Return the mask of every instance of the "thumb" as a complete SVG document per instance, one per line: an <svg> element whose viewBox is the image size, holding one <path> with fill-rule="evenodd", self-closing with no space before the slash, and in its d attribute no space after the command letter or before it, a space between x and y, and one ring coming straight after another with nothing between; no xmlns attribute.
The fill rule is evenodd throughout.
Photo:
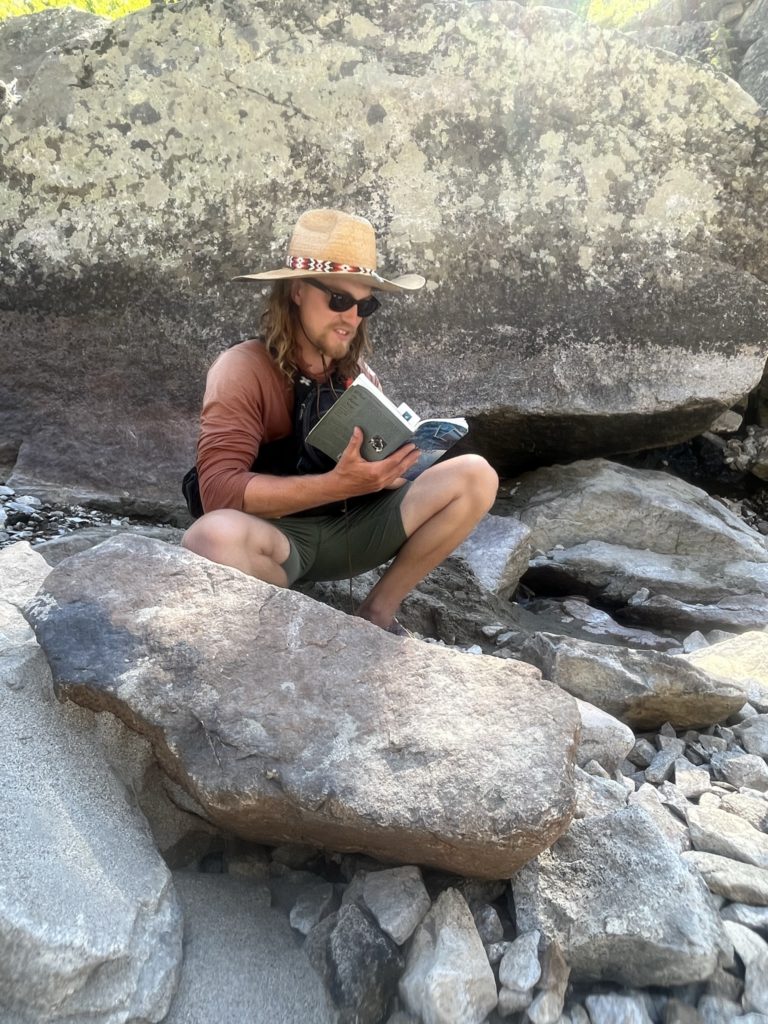
<svg viewBox="0 0 768 1024"><path fill-rule="evenodd" d="M350 439L342 454L342 458L353 455L359 455L364 435L362 429L355 425Z"/></svg>

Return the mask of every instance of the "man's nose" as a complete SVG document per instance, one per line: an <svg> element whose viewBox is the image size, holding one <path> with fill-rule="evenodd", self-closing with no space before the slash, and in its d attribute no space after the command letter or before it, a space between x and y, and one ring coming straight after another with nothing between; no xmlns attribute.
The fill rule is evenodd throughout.
<svg viewBox="0 0 768 1024"><path fill-rule="evenodd" d="M343 311L341 315L346 323L357 325L362 318L359 315L356 303L347 310Z"/></svg>

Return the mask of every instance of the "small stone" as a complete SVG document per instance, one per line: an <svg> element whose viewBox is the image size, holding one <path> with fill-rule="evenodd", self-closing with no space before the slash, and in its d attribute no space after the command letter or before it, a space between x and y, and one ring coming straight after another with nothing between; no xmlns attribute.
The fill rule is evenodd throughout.
<svg viewBox="0 0 768 1024"><path fill-rule="evenodd" d="M677 734L675 729L673 725L669 722L665 722L659 729L659 735L663 735L668 737L675 738Z"/></svg>
<svg viewBox="0 0 768 1024"><path fill-rule="evenodd" d="M604 769L600 763L595 760L591 760L584 765L584 771L591 775L605 779L610 779L609 773Z"/></svg>
<svg viewBox="0 0 768 1024"><path fill-rule="evenodd" d="M501 1017L505 1017L528 1008L533 998L533 990L531 989L525 992L520 992L502 986L499 992L497 1010Z"/></svg>
<svg viewBox="0 0 768 1024"><path fill-rule="evenodd" d="M518 634L514 631L505 631L498 634L495 638L496 645L499 646L506 644L515 639Z"/></svg>
<svg viewBox="0 0 768 1024"><path fill-rule="evenodd" d="M501 941L486 945L486 952L490 964L494 966L500 962L512 944L511 941Z"/></svg>
<svg viewBox="0 0 768 1024"><path fill-rule="evenodd" d="M702 1024L729 1024L741 1015L741 1005L722 997L705 995L698 1001L697 1008Z"/></svg>
<svg viewBox="0 0 768 1024"><path fill-rule="evenodd" d="M305 936L322 920L334 910L335 894L332 883L321 883L309 889L304 893L300 895L290 912L289 918L291 926Z"/></svg>
<svg viewBox="0 0 768 1024"><path fill-rule="evenodd" d="M768 906L768 870L750 865L719 855L697 851L687 851L680 854L683 861L700 872L710 890L734 901L761 906Z"/></svg>
<svg viewBox="0 0 768 1024"><path fill-rule="evenodd" d="M685 797L680 788L676 785L670 782L665 782L658 787L657 792L662 802L677 814L681 820L686 821L690 803Z"/></svg>
<svg viewBox="0 0 768 1024"><path fill-rule="evenodd" d="M699 744L706 752L710 754L727 750L728 742L719 736L711 735L701 733L699 740Z"/></svg>
<svg viewBox="0 0 768 1024"><path fill-rule="evenodd" d="M542 960L542 971L539 987L543 990L534 1000L528 1010L528 1015L532 1024L557 1024L563 1011L565 995L570 975L570 969L564 958L559 946L555 941L546 946Z"/></svg>
<svg viewBox="0 0 768 1024"><path fill-rule="evenodd" d="M720 809L741 817L755 828L762 832L768 832L768 804L763 800L743 792L725 794L720 801Z"/></svg>
<svg viewBox="0 0 768 1024"><path fill-rule="evenodd" d="M675 761L682 751L676 746L665 750L658 751L645 773L646 780L652 784L657 785L671 778L674 768Z"/></svg>
<svg viewBox="0 0 768 1024"><path fill-rule="evenodd" d="M541 936L539 931L535 930L518 936L512 943L500 964L499 971L499 979L503 985L518 992L526 992L532 989L541 976L541 967L538 955L538 946Z"/></svg>
<svg viewBox="0 0 768 1024"><path fill-rule="evenodd" d="M680 758L675 761L675 784L686 799L695 800L711 789L711 778L708 770L693 766L687 760Z"/></svg>
<svg viewBox="0 0 768 1024"><path fill-rule="evenodd" d="M354 904L348 904L322 920L307 936L304 949L312 965L322 978L336 1006L341 1012L342 1019L368 1021L382 1019L396 991L397 981L403 969L403 957L396 945L382 933L366 913Z"/></svg>
<svg viewBox="0 0 768 1024"><path fill-rule="evenodd" d="M728 920L736 922L765 935L768 934L768 906L758 907L740 903L732 903L722 909L721 916L724 921Z"/></svg>
<svg viewBox="0 0 768 1024"><path fill-rule="evenodd" d="M683 652L688 653L709 646L709 643L703 634L699 631L694 631L683 639Z"/></svg>
<svg viewBox="0 0 768 1024"><path fill-rule="evenodd" d="M768 1005L762 1005L760 998L756 1001L748 998L746 990L750 988L750 975L757 973L765 974L768 982L768 943L754 931L748 927L733 921L725 920L724 925L725 931L732 943L736 953L746 968L745 993L745 1002L750 1004L747 1008L761 1012L768 1012Z"/></svg>
<svg viewBox="0 0 768 1024"><path fill-rule="evenodd" d="M411 935L431 906L431 901L423 881L420 869L414 865L367 873L363 883L363 898L383 931L399 945L403 944Z"/></svg>
<svg viewBox="0 0 768 1024"><path fill-rule="evenodd" d="M768 791L768 766L761 757L751 754L741 754L731 751L713 754L710 763L721 778L738 788L746 786L761 791Z"/></svg>
<svg viewBox="0 0 768 1024"><path fill-rule="evenodd" d="M504 936L504 929L496 909L488 903L472 909L474 921L481 939L486 946L502 941Z"/></svg>
<svg viewBox="0 0 768 1024"><path fill-rule="evenodd" d="M608 994L588 996L585 1000L592 1024L653 1024L644 1003L640 997L633 995L623 995Z"/></svg>
<svg viewBox="0 0 768 1024"><path fill-rule="evenodd" d="M745 703L739 711L728 719L729 724L735 725L744 723L752 718L756 717L759 713L755 707L749 703Z"/></svg>
<svg viewBox="0 0 768 1024"><path fill-rule="evenodd" d="M483 653L482 647L479 645L472 645L463 649L465 654L472 655L482 655Z"/></svg>
<svg viewBox="0 0 768 1024"><path fill-rule="evenodd" d="M768 714L759 714L742 724L734 727L734 731L744 748L748 753L768 758Z"/></svg>
<svg viewBox="0 0 768 1024"><path fill-rule="evenodd" d="M399 982L399 994L409 1012L428 1021L482 1021L497 1004L496 982L466 901L455 889L448 889L440 895L414 934L408 954L406 969Z"/></svg>
<svg viewBox="0 0 768 1024"><path fill-rule="evenodd" d="M481 629L482 634L489 639L494 639L504 628L503 624L499 623L494 623L483 626Z"/></svg>
<svg viewBox="0 0 768 1024"><path fill-rule="evenodd" d="M633 764L645 770L651 763L657 752L653 744L645 738L641 737L636 742L634 746L627 756L627 759Z"/></svg>

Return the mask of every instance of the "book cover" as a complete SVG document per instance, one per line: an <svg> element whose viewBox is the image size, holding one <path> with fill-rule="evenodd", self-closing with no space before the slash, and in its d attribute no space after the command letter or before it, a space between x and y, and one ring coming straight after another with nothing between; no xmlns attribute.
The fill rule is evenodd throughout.
<svg viewBox="0 0 768 1024"><path fill-rule="evenodd" d="M468 427L464 418L420 420L413 411L404 405L398 408L361 373L311 430L307 436L307 442L337 461L348 444L355 426L360 426L364 435L360 453L369 461L377 461L387 457L407 442L415 443L421 451L419 461L406 475L406 479L414 479L467 433Z"/></svg>

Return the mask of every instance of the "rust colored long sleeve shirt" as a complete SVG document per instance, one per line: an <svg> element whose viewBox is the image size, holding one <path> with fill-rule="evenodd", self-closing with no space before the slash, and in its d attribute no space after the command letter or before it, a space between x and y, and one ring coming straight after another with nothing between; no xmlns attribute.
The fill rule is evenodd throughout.
<svg viewBox="0 0 768 1024"><path fill-rule="evenodd" d="M206 512L222 508L242 510L246 485L255 474L250 471L261 445L287 437L293 432L294 389L292 381L281 373L259 340L252 339L236 345L220 354L209 369L201 417L201 426L197 449L197 466L202 503ZM378 387L378 378L364 365L363 370Z"/></svg>

